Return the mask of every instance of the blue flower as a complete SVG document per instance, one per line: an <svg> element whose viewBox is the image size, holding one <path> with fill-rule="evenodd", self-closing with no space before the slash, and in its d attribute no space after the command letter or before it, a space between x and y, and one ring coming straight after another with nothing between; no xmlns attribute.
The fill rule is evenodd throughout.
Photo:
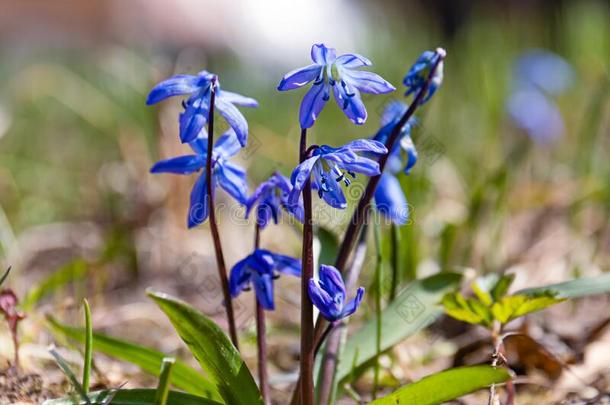
<svg viewBox="0 0 610 405"><path fill-rule="evenodd" d="M318 309L323 317L330 322L334 322L338 320L352 315L357 309L361 302L365 291L363 287L358 288L355 298L346 303L346 292L344 282L340 273L335 267L321 264L319 274L319 280L311 279L308 286L309 296L312 302Z"/></svg>
<svg viewBox="0 0 610 405"><path fill-rule="evenodd" d="M334 48L328 48L323 44L313 44L311 51L311 57L314 63L287 73L278 85L278 90L283 91L299 88L313 81L313 85L303 99L300 109L300 123L302 128L308 128L312 126L323 108L330 97L330 91L332 87L336 102L350 120L359 126L366 121L367 113L359 92L375 94L387 93L396 90L393 86L377 74L354 69L373 64L368 59L358 54L345 54L338 57Z"/></svg>
<svg viewBox="0 0 610 405"><path fill-rule="evenodd" d="M509 116L518 127L523 130L537 143L543 145L551 143L561 137L565 131L564 122L561 113L555 103L550 99L541 91L534 87L525 87L512 93L508 100L507 105Z"/></svg>
<svg viewBox="0 0 610 405"><path fill-rule="evenodd" d="M267 250L261 249L257 249L244 259L240 261L232 268L229 282L230 293L233 298L237 297L242 291L249 290L250 286L253 285L257 299L264 309L271 310L275 308L274 302L273 285L274 279L278 278L280 273L301 277L301 261L291 257L273 253Z"/></svg>
<svg viewBox="0 0 610 405"><path fill-rule="evenodd" d="M534 86L550 95L559 95L569 88L573 82L575 73L571 65L562 57L552 52L544 50L529 50L521 55L515 63L513 75L516 87L520 88Z"/></svg>
<svg viewBox="0 0 610 405"><path fill-rule="evenodd" d="M288 203L288 196L292 188L288 178L275 171L265 182L261 183L251 196L248 199L246 203L246 219L257 202L257 222L260 228L264 228L268 223L272 217L274 222L277 225L280 209L281 207L302 223L304 214L302 203L300 200L295 206Z"/></svg>
<svg viewBox="0 0 610 405"><path fill-rule="evenodd" d="M410 69L402 82L407 88L405 96L418 92L424 85L428 78L431 69L438 60L438 58L444 58L445 52L443 49L439 48L435 51L425 51L421 55ZM432 78L426 93L422 99L420 104L423 104L429 100L440 86L443 79L443 60L441 60Z"/></svg>
<svg viewBox="0 0 610 405"><path fill-rule="evenodd" d="M188 220L188 227L191 228L205 221L209 214L209 202L207 196L207 184L205 171L207 155L207 138L199 137L189 144L195 153L159 161L152 166L151 173L161 173L190 174L201 170L201 174L194 186L191 193ZM231 128L216 141L212 154L212 191L218 185L240 203L245 204L247 197L247 189L246 172L239 166L231 163L228 159L236 154L241 148L234 132Z"/></svg>
<svg viewBox="0 0 610 405"><path fill-rule="evenodd" d="M409 207L405 196L398 179L392 174L388 172L384 172L381 176L374 195L375 205L376 209L396 225L403 225L407 223L409 218Z"/></svg>
<svg viewBox="0 0 610 405"><path fill-rule="evenodd" d="M379 162L357 154L361 153L378 157L388 152L383 144L376 140L354 140L338 149L325 145L315 147L310 157L297 166L292 173L291 180L293 187L288 198L289 204L293 205L297 203L302 190L313 171L313 182L312 187L318 190L318 196L334 208L344 208L348 205L340 185L341 180L349 187L350 180L343 171L354 178L356 172L369 176L380 175Z"/></svg>
<svg viewBox="0 0 610 405"><path fill-rule="evenodd" d="M180 127L180 138L183 143L188 143L199 137L203 137L204 129L208 119L212 82L216 80L216 87L215 108L220 113L235 132L242 147L246 145L248 133L248 123L244 117L235 105L247 107L258 107L258 101L226 90L221 90L220 85L217 81L217 76L204 70L195 75L175 75L157 84L148 95L147 104L151 105L173 96L184 95L191 95L188 99L183 102L184 111L180 115L179 119Z"/></svg>
<svg viewBox="0 0 610 405"><path fill-rule="evenodd" d="M416 163L418 158L418 154L410 135L413 128L417 124L417 120L413 117L404 125L399 136L398 142L395 143L386 164L386 170L392 173L397 173L402 169L405 174L409 174L412 168ZM399 101L392 101L386 106L382 114L381 121L382 126L373 139L385 144L395 126L407 109L407 105Z"/></svg>

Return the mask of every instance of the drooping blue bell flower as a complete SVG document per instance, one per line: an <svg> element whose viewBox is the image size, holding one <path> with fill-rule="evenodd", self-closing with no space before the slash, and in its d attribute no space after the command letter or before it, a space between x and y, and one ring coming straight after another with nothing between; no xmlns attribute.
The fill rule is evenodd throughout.
<svg viewBox="0 0 610 405"><path fill-rule="evenodd" d="M358 54L344 54L337 57L335 49L327 47L323 44L313 44L311 51L311 57L314 63L304 67L296 69L286 74L278 85L278 90L283 91L299 88L313 82L312 86L305 96L300 107L300 123L302 128L310 128L314 123L330 97L331 88L337 104L354 124L361 125L366 121L367 113L359 92L375 94L387 93L393 91L395 87L378 75L369 71L356 70L357 68L373 65L368 59Z"/></svg>
<svg viewBox="0 0 610 405"><path fill-rule="evenodd" d="M204 70L195 75L175 75L157 84L151 91L147 99L147 104L151 105L173 96L190 95L183 103L184 110L180 115L179 119L180 129L180 138L183 143L191 142L200 136L208 120L212 83L216 80L215 108L223 117L235 132L242 147L246 145L248 134L248 123L244 117L235 105L247 107L258 107L258 102L254 99L221 89L217 76Z"/></svg>
<svg viewBox="0 0 610 405"><path fill-rule="evenodd" d="M354 298L346 303L346 292L345 285L340 272L335 267L321 264L319 274L319 280L311 279L309 281L308 288L309 296L314 306L319 310L321 315L329 322L334 322L349 316L355 312L361 303L365 291L363 287L359 287Z"/></svg>
<svg viewBox="0 0 610 405"><path fill-rule="evenodd" d="M333 207L343 209L348 205L340 184L342 182L348 187L351 182L350 177L355 178L355 172L370 176L380 175L379 165L377 161L363 155L377 157L387 153L385 146L379 141L363 139L353 141L341 147L336 148L325 145L314 147L310 157L297 166L292 173L291 180L293 188L289 195L288 202L292 205L297 204L303 188L313 172L312 188L317 189L320 198Z"/></svg>
<svg viewBox="0 0 610 405"><path fill-rule="evenodd" d="M414 126L417 125L417 119L412 116L402 128L398 140L394 145L386 164L386 170L392 173L397 173L402 170L408 175L416 163L418 158L418 154L414 144L410 135ZM391 101L384 109L381 119L381 127L373 139L385 144L393 129L407 109L407 105L399 101Z"/></svg>
<svg viewBox="0 0 610 405"><path fill-rule="evenodd" d="M266 181L262 182L248 199L246 203L246 219L256 205L257 224L261 229L265 227L271 218L277 225L281 209L286 211L300 222L303 222L304 213L303 206L301 201L294 205L288 203L288 197L292 187L288 178L275 171Z"/></svg>
<svg viewBox="0 0 610 405"><path fill-rule="evenodd" d="M301 273L301 261L297 259L279 254L273 253L264 249L256 249L253 253L240 261L232 268L230 276L229 285L230 293L233 298L237 297L241 292L250 289L253 285L258 302L267 310L272 310L275 308L274 299L274 280L281 274L286 274L300 277Z"/></svg>
<svg viewBox="0 0 610 405"><path fill-rule="evenodd" d="M407 223L409 219L409 208L408 203L399 181L394 175L389 172L384 172L381 176L374 195L375 206L377 210L392 222L397 225L403 225Z"/></svg>
<svg viewBox="0 0 610 405"><path fill-rule="evenodd" d="M150 168L151 173L171 173L184 175L202 171L191 192L189 213L187 223L189 229L207 220L209 213L209 202L207 190L207 183L205 170L207 157L207 136L203 135L188 144L195 153L163 160L156 163ZM245 204L247 199L247 183L245 170L239 166L229 161L230 157L234 156L241 148L234 131L230 129L217 140L212 151L212 187L213 193L218 185L241 204Z"/></svg>
<svg viewBox="0 0 610 405"><path fill-rule="evenodd" d="M403 83L407 88L405 96L419 92L423 87L429 77L430 72L432 68L437 62L439 58L444 58L445 52L441 47L434 51L426 51L422 53L415 63L410 69L404 78ZM443 74L444 62L441 60L432 77L428 88L420 103L423 104L429 100L440 86L443 79Z"/></svg>

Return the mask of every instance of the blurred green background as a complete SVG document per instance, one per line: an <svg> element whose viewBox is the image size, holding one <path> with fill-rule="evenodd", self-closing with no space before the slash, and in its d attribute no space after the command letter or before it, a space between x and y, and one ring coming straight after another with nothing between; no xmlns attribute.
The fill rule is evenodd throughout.
<svg viewBox="0 0 610 405"><path fill-rule="evenodd" d="M308 63L311 43L324 42L343 52L360 52L374 61L373 69L399 88L387 96L364 96L370 118L362 127L353 126L333 103L328 105L312 132L312 142L332 145L375 134L384 103L402 97L401 80L421 51L441 46L448 50L443 87L419 115L421 123L413 135L421 157L411 176L400 177L412 209L411 224L402 227L402 279L458 267L472 267L486 273L522 266L529 275L521 284L561 280L574 274L595 273L609 264L610 233L607 226L610 206L609 117L610 7L605 1L512 1L497 3L478 1L298 1L289 3L277 1L70 1L48 2L22 0L2 2L0 15L0 263L16 265L16 275L30 272L46 274L75 256L97 263L117 259L128 274L150 274L169 265L163 249L176 245L177 264L195 248L209 254L206 229L184 231L189 188L195 178L148 175L148 169L154 160L181 152L177 136L177 102L147 108L144 98L153 84L174 73L193 73L205 68L219 74L224 88L257 98L261 108L243 111L251 126L250 144L239 159L248 168L252 188L277 168L288 176L297 159L298 109L303 90L279 94L274 88L286 71ZM564 58L574 69L572 85L554 99L564 120L565 133L549 145L534 142L508 118L506 105L515 85L512 73L515 59L530 49L550 50ZM251 243L232 222L224 219L226 248L231 262L246 254ZM266 236L268 245L285 246L286 253L298 253L298 235L287 228ZM331 215L319 221L339 234L344 224Z"/></svg>

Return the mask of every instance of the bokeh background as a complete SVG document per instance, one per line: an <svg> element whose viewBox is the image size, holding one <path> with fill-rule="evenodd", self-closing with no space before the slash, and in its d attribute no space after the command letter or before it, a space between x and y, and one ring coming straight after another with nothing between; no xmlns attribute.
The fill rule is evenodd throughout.
<svg viewBox="0 0 610 405"><path fill-rule="evenodd" d="M219 74L224 88L259 99L260 108L243 111L250 124L250 142L238 159L248 169L251 189L276 169L288 176L297 161L299 91L280 93L275 89L284 72L308 63L311 43L324 42L341 52L361 52L373 61L373 69L399 88L387 96L364 96L370 118L361 128L353 125L330 103L311 132L312 142L334 145L375 134L385 102L402 98L401 80L420 52L440 46L448 50L443 87L419 114L420 124L412 135L421 157L411 175L400 177L411 208L411 223L401 228L400 279L404 281L446 270L461 270L470 275L509 271L517 273L516 287L534 286L605 271L610 263L610 76L610 7L607 1L414 1L280 0L68 1L3 0L0 6L0 267L13 266L10 283L26 303L23 358L34 369L44 368L45 347L52 339L41 320L46 311L78 323L80 318L74 307L84 295L92 298L95 328L174 353L182 348L143 290L149 286L182 296L223 322L208 226L186 231L187 197L195 177L148 174L152 162L186 151L178 140L176 101L149 108L144 101L151 85L173 74L209 70ZM278 290L279 310L272 314L271 351L275 390L282 390L297 365L298 280L285 279ZM247 254L252 246L253 226L223 194L222 239L229 266ZM409 348L392 376L397 381L418 377L446 365L435 350L451 354L458 344L430 345L422 338ZM289 223L263 233L263 246L298 257L300 231ZM332 212L317 204L321 244L339 236L350 213ZM556 322L572 334L604 316L605 297L580 318L562 306L557 314L579 322ZM237 305L243 334L254 337L249 294ZM121 383L135 369L108 361L108 380ZM0 357L10 358L9 336L1 329ZM362 188L355 182L352 201ZM255 351L245 351L250 362Z"/></svg>

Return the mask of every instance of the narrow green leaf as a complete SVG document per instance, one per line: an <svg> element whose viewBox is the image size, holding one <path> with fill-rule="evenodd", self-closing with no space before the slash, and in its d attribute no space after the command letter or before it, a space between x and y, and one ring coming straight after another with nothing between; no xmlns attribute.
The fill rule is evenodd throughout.
<svg viewBox="0 0 610 405"><path fill-rule="evenodd" d="M439 304L444 295L458 286L462 277L459 273L447 272L412 282L396 296L395 300L384 309L382 316L382 329L381 350L385 351L403 340L428 326L444 312ZM349 377L353 365L360 367L367 363L375 357L376 347L375 343L377 327L376 317L369 321L349 338L343 351L337 369L337 379L341 381Z"/></svg>
<svg viewBox="0 0 610 405"><path fill-rule="evenodd" d="M116 405L153 405L157 394L155 389L119 389L117 390L106 390L93 392L88 395L89 402L93 405L101 405L105 404ZM181 392L173 391L168 391L167 404L176 405L222 405L222 402L218 402L205 398ZM42 405L75 405L73 398L67 397L55 399L45 401ZM84 400L80 402L76 402L76 404L87 404Z"/></svg>
<svg viewBox="0 0 610 405"><path fill-rule="evenodd" d="M216 384L219 393L226 402L233 405L245 404L249 405L262 404L262 397L255 382L246 365L235 348L221 328L204 315L188 304L169 295L148 290L148 295L154 300L167 316L182 339L191 351L212 382Z"/></svg>
<svg viewBox="0 0 610 405"><path fill-rule="evenodd" d="M172 369L175 362L175 358L164 358L162 364L159 381L157 386L155 400L155 405L166 405L168 399L169 389L169 381Z"/></svg>
<svg viewBox="0 0 610 405"><path fill-rule="evenodd" d="M516 294L522 294L529 295L547 291L554 291L560 296L566 298L578 298L597 294L610 293L610 274L604 274L600 276L588 278L582 278L565 282L539 287L526 289L518 291Z"/></svg>
<svg viewBox="0 0 610 405"><path fill-rule="evenodd" d="M58 289L76 280L81 279L86 275L89 269L87 263L81 259L77 259L72 261L55 271L36 286L32 288L28 294L22 302L22 307L26 312L30 309L44 297Z"/></svg>
<svg viewBox="0 0 610 405"><path fill-rule="evenodd" d="M505 368L496 368L486 365L455 368L430 375L416 382L400 388L391 394L372 402L371 405L395 405L399 404L412 405L431 405L442 404L491 385L501 383L511 379L509 374Z"/></svg>
<svg viewBox="0 0 610 405"><path fill-rule="evenodd" d="M83 298L83 305L85 316L85 353L84 357L83 378L83 383L82 383L85 393L89 392L90 379L90 375L92 362L92 353L93 337L91 316L91 312L90 307L87 300Z"/></svg>
<svg viewBox="0 0 610 405"><path fill-rule="evenodd" d="M144 371L152 375L159 376L161 365L165 354L154 349L136 344L99 333L93 333L93 349L114 358L135 364ZM183 362L176 361L170 380L174 386L190 393L221 402L221 397L214 385L200 373ZM51 328L56 332L81 343L85 343L85 329L72 327L62 324L49 315L47 319Z"/></svg>
<svg viewBox="0 0 610 405"><path fill-rule="evenodd" d="M74 373L69 366L66 360L56 351L54 347L51 347L49 350L50 354L54 357L58 365L73 387L87 405L89 402L87 393L83 387L79 382Z"/></svg>

